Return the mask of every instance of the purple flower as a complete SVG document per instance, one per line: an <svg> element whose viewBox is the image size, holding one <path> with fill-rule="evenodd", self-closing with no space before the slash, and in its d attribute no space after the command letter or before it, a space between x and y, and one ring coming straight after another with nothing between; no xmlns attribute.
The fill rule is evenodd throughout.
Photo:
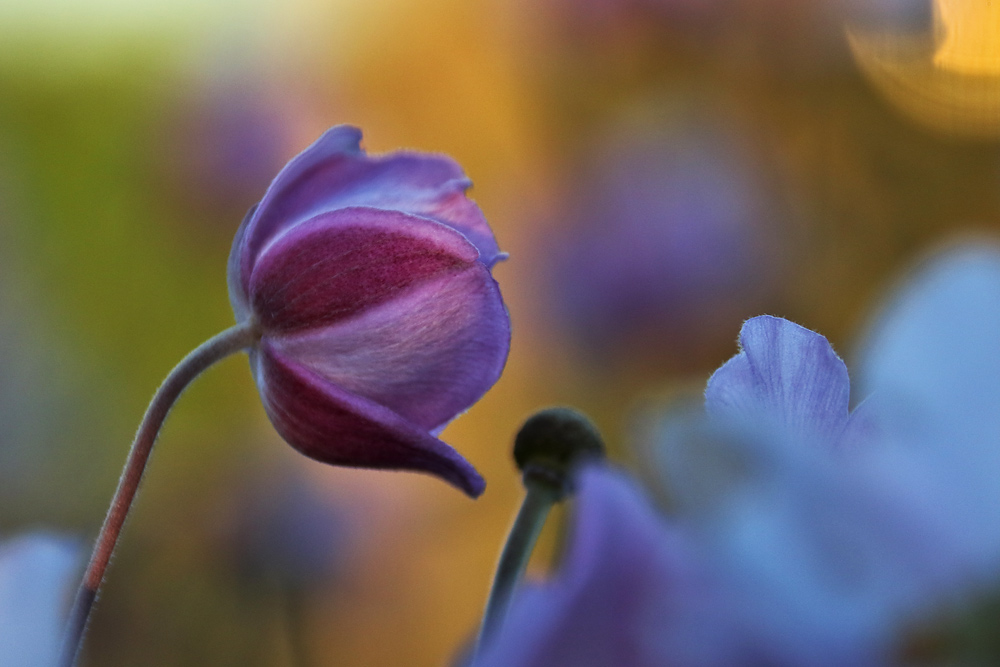
<svg viewBox="0 0 1000 667"><path fill-rule="evenodd" d="M617 350L641 351L646 357L665 358L676 365L697 363L699 356L713 358L730 344L732 330L774 293L781 264L778 250L786 243L777 233L782 215L758 159L731 124L691 104L660 125L624 123L597 145L585 161L568 200L565 215L574 225L553 240L551 277L556 309L569 326L569 331L590 350L612 356Z"/></svg>
<svg viewBox="0 0 1000 667"><path fill-rule="evenodd" d="M552 581L523 589L496 636L490 640L475 667L547 667L553 665L655 667L666 665L725 665L742 653L731 643L737 633L729 632L724 603L713 583L705 578L694 547L686 537L660 517L636 484L625 475L605 467L592 467L580 473L575 514L566 561Z"/></svg>
<svg viewBox="0 0 1000 667"><path fill-rule="evenodd" d="M850 411L851 386L846 366L823 337L778 317L749 319L740 334L741 351L711 377L705 394L706 410L715 422L757 432L752 437L703 439L697 447L717 445L713 460L738 461L742 473L733 476L713 507L696 511L690 522L709 551L748 601L767 599L783 614L755 614L762 632L784 639L785 654L815 662L817 646L838 665L849 655L887 656L909 627L974 596L1000 576L1000 529L994 520L1000 511L1000 417L1000 354L994 336L1000 325L1000 251L995 247L971 245L951 250L925 267L895 295L867 336L857 368L862 400ZM704 451L693 454L691 443L677 437L660 440L663 468L682 507L700 478L720 476Z"/></svg>
<svg viewBox="0 0 1000 667"><path fill-rule="evenodd" d="M197 207L192 217L204 219L207 212L216 220L228 219L230 209L243 210L267 185L274 174L285 162L291 124L288 111L277 101L283 97L268 90L266 85L239 71L218 71L219 63L206 63L207 77L179 99L174 108L167 111L165 125L162 129L163 145L156 153L160 180L171 186L170 196Z"/></svg>
<svg viewBox="0 0 1000 667"><path fill-rule="evenodd" d="M471 465L435 435L497 382L509 350L509 319L490 268L503 257L479 208L464 195L470 183L458 165L446 157L404 152L369 158L360 148L361 131L345 125L330 129L279 173L258 205L247 216L236 237L228 266L231 302L238 322L255 322L263 336L250 352L251 366L268 415L278 432L299 451L317 460L340 465L421 470L439 476L475 497L486 485Z"/></svg>
<svg viewBox="0 0 1000 667"><path fill-rule="evenodd" d="M515 602L484 663L518 667L543 664L862 665L891 663L911 629L971 601L1000 576L1000 376L1000 249L974 245L954 250L925 269L896 295L864 344L858 376L873 395L851 411L848 370L823 337L778 317L749 319L740 335L741 351L712 376L705 395L705 411L666 416L658 429L653 453L676 513L669 522L657 520L640 494L608 491L614 484L592 480L583 484L565 565L550 584L526 592Z"/></svg>
<svg viewBox="0 0 1000 667"><path fill-rule="evenodd" d="M314 483L297 473L285 472L275 475L270 470L268 475L254 475L234 493L229 494L234 501L227 511L219 532L225 551L242 583L251 588L277 583L297 593L310 594L325 583L336 580L343 574L349 557L356 548L357 513L352 507L339 504L319 492Z"/></svg>
<svg viewBox="0 0 1000 667"><path fill-rule="evenodd" d="M1000 348L995 341L1000 325L1000 248L972 244L952 249L924 267L896 294L870 329L857 363L859 394L866 398L849 413L848 398L851 390L847 370L823 337L779 318L755 318L747 322L741 334L742 351L712 376L706 391L706 409L717 418L764 421L779 428L795 447L831 459L840 480L875 490L918 517L923 530L938 536L927 556L927 571L935 571L965 591L1000 574L1000 531L995 520L1000 513L1000 386ZM916 578L930 596L937 590L936 576Z"/></svg>
<svg viewBox="0 0 1000 667"><path fill-rule="evenodd" d="M44 533L30 533L0 543L0 664L22 667L50 667L56 664L63 630L64 615L79 561L79 550L77 545L67 539Z"/></svg>

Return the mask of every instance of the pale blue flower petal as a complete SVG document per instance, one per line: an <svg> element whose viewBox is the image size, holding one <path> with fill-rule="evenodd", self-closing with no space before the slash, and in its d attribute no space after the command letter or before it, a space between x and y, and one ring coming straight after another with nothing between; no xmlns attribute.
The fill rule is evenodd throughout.
<svg viewBox="0 0 1000 667"><path fill-rule="evenodd" d="M951 534L940 547L940 558L955 558L967 568L982 568L982 577L999 575L1000 549L1000 459L1000 247L977 245L955 247L925 267L897 293L871 332L860 356L860 381L865 390L875 393L883 405L884 442L869 454L872 474L902 493L909 491L913 504L922 504L928 522L935 522Z"/></svg>
<svg viewBox="0 0 1000 667"><path fill-rule="evenodd" d="M751 318L744 324L740 334L741 351L713 374L708 383L705 394L707 412L714 417L757 424L765 423L788 431L790 436L804 441L831 444L838 440L847 422L850 386L846 367L823 336L783 319L769 316Z"/></svg>
<svg viewBox="0 0 1000 667"><path fill-rule="evenodd" d="M32 533L0 543L0 667L53 667L57 661L63 629L65 611L68 607L80 557L79 545L72 541L46 533Z"/></svg>

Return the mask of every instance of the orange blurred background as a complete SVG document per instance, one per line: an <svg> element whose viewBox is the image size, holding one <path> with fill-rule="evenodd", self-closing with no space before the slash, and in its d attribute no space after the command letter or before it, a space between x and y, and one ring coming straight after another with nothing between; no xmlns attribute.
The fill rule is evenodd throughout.
<svg viewBox="0 0 1000 667"><path fill-rule="evenodd" d="M405 147L450 154L477 184L472 192L511 258L495 268L515 329L510 361L497 387L442 435L482 471L489 488L475 503L431 477L329 468L302 458L281 442L265 419L244 359L226 361L195 383L171 414L93 620L84 665L448 665L475 632L499 549L522 493L509 453L513 434L532 410L567 403L589 412L605 433L615 460L643 471L630 442L638 414L674 395L700 390L709 373L732 354L741 320L767 311L824 333L849 360L851 337L895 273L927 249L958 234L1000 231L1000 33L996 8L973 0L677 0L372 0L216 2L16 0L0 5L0 537L43 525L77 534L89 547L114 488L133 430L159 381L188 350L232 323L225 283L225 261L237 225L283 163L334 124L361 126L370 153ZM548 527L531 569L541 577L556 557L562 513Z"/></svg>

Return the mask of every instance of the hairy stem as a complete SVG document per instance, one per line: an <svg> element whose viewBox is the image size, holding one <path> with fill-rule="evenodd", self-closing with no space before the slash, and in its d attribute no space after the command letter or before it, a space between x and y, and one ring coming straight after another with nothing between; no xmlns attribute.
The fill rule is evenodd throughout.
<svg viewBox="0 0 1000 667"><path fill-rule="evenodd" d="M149 405L137 431L116 490L70 613L64 639L61 664L70 667L75 663L91 611L121 531L133 502L157 436L172 406L191 381L216 362L251 346L261 337L256 324L251 321L228 329L206 341L186 356L169 374L158 389Z"/></svg>

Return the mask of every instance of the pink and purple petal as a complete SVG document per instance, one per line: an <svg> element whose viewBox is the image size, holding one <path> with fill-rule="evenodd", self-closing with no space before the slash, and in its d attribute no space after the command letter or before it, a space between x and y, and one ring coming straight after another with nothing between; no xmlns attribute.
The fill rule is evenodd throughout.
<svg viewBox="0 0 1000 667"><path fill-rule="evenodd" d="M476 262L459 272L445 274L394 293L392 298L323 328L271 338L274 348L344 389L382 405L428 431L437 430L473 404L497 381L505 364L510 342L510 323L496 284L486 267Z"/></svg>
<svg viewBox="0 0 1000 667"><path fill-rule="evenodd" d="M477 265L477 251L462 235L439 223L398 212L358 207L322 214L287 231L264 249L251 276L249 294L253 309L265 331L271 334L288 333L327 326L350 318L397 297L406 290L425 282L462 273Z"/></svg>
<svg viewBox="0 0 1000 667"><path fill-rule="evenodd" d="M781 427L797 440L825 442L832 446L838 441L847 421L850 386L846 367L823 336L781 318L760 315L747 321L740 332L740 352L715 372L709 380L705 394L707 412L715 417Z"/></svg>
<svg viewBox="0 0 1000 667"><path fill-rule="evenodd" d="M240 270L244 278L250 274L261 250L281 232L321 213L354 206L366 206L409 213L432 219L451 227L465 236L479 250L481 260L490 267L500 256L495 239L478 206L464 195L471 184L457 163L445 156L398 152L381 157L368 157L360 148L361 131L349 126L337 126L327 131L319 140L290 162L279 174L269 188L251 222L240 252Z"/></svg>
<svg viewBox="0 0 1000 667"><path fill-rule="evenodd" d="M472 184L458 164L446 156L421 154L407 151L399 151L383 156L372 157L363 155L351 156L352 165L345 167L340 189L333 192L322 204L325 210L353 206L366 206L400 211L429 218L453 228L465 236L480 251L480 261L491 267L501 255L495 238L479 206L465 195Z"/></svg>
<svg viewBox="0 0 1000 667"><path fill-rule="evenodd" d="M369 468L414 470L436 475L473 497L478 497L485 489L485 482L475 469L452 448L388 408L338 387L274 349L266 337L251 357L255 376L267 414L279 434L290 444L306 456L329 464Z"/></svg>
<svg viewBox="0 0 1000 667"><path fill-rule="evenodd" d="M361 130L347 125L340 125L329 129L314 143L286 164L269 186L264 196L244 223L247 228L244 234L234 242L234 253L238 253L238 270L243 286L247 285L257 255L262 247L279 232L302 220L301 210L297 210L295 205L309 207L307 197L323 197L322 183L313 191L302 192L299 199L289 202L284 201L283 195L286 190L295 188L303 182L309 182L313 174L321 169L326 162L340 160L353 153L360 153Z"/></svg>

